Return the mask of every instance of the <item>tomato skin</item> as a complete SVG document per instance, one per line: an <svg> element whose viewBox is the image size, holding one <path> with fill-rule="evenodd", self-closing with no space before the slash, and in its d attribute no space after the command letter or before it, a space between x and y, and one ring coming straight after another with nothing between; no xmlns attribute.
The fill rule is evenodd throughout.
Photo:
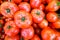
<svg viewBox="0 0 60 40"><path fill-rule="evenodd" d="M31 12L32 17L34 22L36 23L40 23L43 19L45 15L43 11L38 9L33 9Z"/></svg>
<svg viewBox="0 0 60 40"><path fill-rule="evenodd" d="M9 2L5 2L1 4L0 10L2 15L8 18L12 18L14 14L18 9L17 5L13 3Z"/></svg>
<svg viewBox="0 0 60 40"><path fill-rule="evenodd" d="M40 4L38 8L39 9L43 11L45 8L44 4Z"/></svg>
<svg viewBox="0 0 60 40"><path fill-rule="evenodd" d="M16 24L19 28L26 28L30 27L30 26L32 23L32 17L29 13L22 10L21 10L17 12L16 12L14 16L14 20Z"/></svg>
<svg viewBox="0 0 60 40"><path fill-rule="evenodd" d="M13 37L7 36L6 35L4 40L19 40L19 36L18 35Z"/></svg>
<svg viewBox="0 0 60 40"><path fill-rule="evenodd" d="M30 0L30 4L32 8L38 8L42 1L43 0Z"/></svg>
<svg viewBox="0 0 60 40"><path fill-rule="evenodd" d="M24 29L21 30L21 36L26 39L31 39L34 35L34 30L32 26L31 27Z"/></svg>
<svg viewBox="0 0 60 40"><path fill-rule="evenodd" d="M28 2L30 0L24 0L24 2Z"/></svg>
<svg viewBox="0 0 60 40"><path fill-rule="evenodd" d="M44 28L41 32L42 39L45 40L51 40L55 39L56 35L55 31L50 28Z"/></svg>
<svg viewBox="0 0 60 40"><path fill-rule="evenodd" d="M31 40L41 40L38 35L35 34Z"/></svg>
<svg viewBox="0 0 60 40"><path fill-rule="evenodd" d="M48 27L48 22L45 18L43 21L38 24L40 28L43 28L41 29Z"/></svg>
<svg viewBox="0 0 60 40"><path fill-rule="evenodd" d="M18 7L19 7L20 10L23 10L27 12L30 12L31 8L29 3L25 2L21 2Z"/></svg>
<svg viewBox="0 0 60 40"><path fill-rule="evenodd" d="M49 12L46 16L47 20L50 22L54 22L58 20L58 16L56 12Z"/></svg>
<svg viewBox="0 0 60 40"><path fill-rule="evenodd" d="M46 11L57 11L59 9L59 5L57 3L59 2L55 1L53 1L49 3L46 7Z"/></svg>
<svg viewBox="0 0 60 40"><path fill-rule="evenodd" d="M4 28L5 34L11 37L12 37L16 36L19 32L19 28L15 25L14 21L8 21L7 23L6 21Z"/></svg>

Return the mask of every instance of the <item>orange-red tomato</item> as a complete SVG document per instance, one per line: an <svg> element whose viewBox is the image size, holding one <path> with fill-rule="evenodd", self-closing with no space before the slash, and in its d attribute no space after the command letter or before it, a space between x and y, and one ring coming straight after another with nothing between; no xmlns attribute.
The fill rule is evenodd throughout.
<svg viewBox="0 0 60 40"><path fill-rule="evenodd" d="M42 2L42 0L30 0L30 4L32 8L38 8L39 6Z"/></svg>
<svg viewBox="0 0 60 40"><path fill-rule="evenodd" d="M54 0L46 0L44 1L48 3L48 4L53 1L56 1Z"/></svg>
<svg viewBox="0 0 60 40"><path fill-rule="evenodd" d="M19 28L15 25L14 21L8 21L7 23L6 21L4 28L5 34L11 37L12 37L16 36L19 32Z"/></svg>
<svg viewBox="0 0 60 40"><path fill-rule="evenodd" d="M48 22L45 18L43 21L38 24L40 28L44 28L48 27Z"/></svg>
<svg viewBox="0 0 60 40"><path fill-rule="evenodd" d="M53 1L51 2L46 6L46 10L49 11L57 11L59 8L59 2L57 1Z"/></svg>
<svg viewBox="0 0 60 40"><path fill-rule="evenodd" d="M34 35L34 30L32 26L31 27L24 29L21 30L21 36L26 39L31 39Z"/></svg>
<svg viewBox="0 0 60 40"><path fill-rule="evenodd" d="M35 34L31 40L41 40L38 35Z"/></svg>
<svg viewBox="0 0 60 40"><path fill-rule="evenodd" d="M16 24L19 28L26 28L30 27L30 26L32 23L32 16L27 12L21 10L21 11L16 12L14 16L14 20Z"/></svg>
<svg viewBox="0 0 60 40"><path fill-rule="evenodd" d="M19 9L22 10L27 11L25 12L30 12L30 10L31 8L29 3L25 2L21 2L19 5Z"/></svg>
<svg viewBox="0 0 60 40"><path fill-rule="evenodd" d="M18 35L13 37L7 36L6 35L4 40L19 40L19 36Z"/></svg>
<svg viewBox="0 0 60 40"><path fill-rule="evenodd" d="M55 39L56 35L55 31L50 28L44 28L41 32L41 34L42 40L51 40Z"/></svg>
<svg viewBox="0 0 60 40"><path fill-rule="evenodd" d="M46 16L47 20L50 22L56 22L58 18L58 16L56 12L49 12Z"/></svg>
<svg viewBox="0 0 60 40"><path fill-rule="evenodd" d="M45 15L43 11L38 9L33 9L31 12L32 17L34 22L36 23L40 23L43 19Z"/></svg>
<svg viewBox="0 0 60 40"><path fill-rule="evenodd" d="M13 3L9 2L5 2L1 4L0 10L2 15L8 18L12 18L14 14L18 9L17 5Z"/></svg>

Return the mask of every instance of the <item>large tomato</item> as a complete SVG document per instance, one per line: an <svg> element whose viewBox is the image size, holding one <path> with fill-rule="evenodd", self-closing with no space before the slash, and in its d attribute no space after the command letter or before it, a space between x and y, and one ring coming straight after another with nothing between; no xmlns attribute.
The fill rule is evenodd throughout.
<svg viewBox="0 0 60 40"><path fill-rule="evenodd" d="M56 35L55 31L50 28L44 28L41 32L41 36L43 40L54 40L56 36Z"/></svg>
<svg viewBox="0 0 60 40"><path fill-rule="evenodd" d="M21 36L26 39L31 39L34 35L34 30L32 26L31 27L24 29L21 30Z"/></svg>
<svg viewBox="0 0 60 40"><path fill-rule="evenodd" d="M7 36L6 35L4 40L19 40L19 36L18 35L13 37Z"/></svg>
<svg viewBox="0 0 60 40"><path fill-rule="evenodd" d="M57 21L58 17L57 13L55 12L49 12L46 16L46 17L49 22L53 22Z"/></svg>
<svg viewBox="0 0 60 40"><path fill-rule="evenodd" d="M38 8L39 6L42 2L42 0L30 0L30 4L32 8Z"/></svg>
<svg viewBox="0 0 60 40"><path fill-rule="evenodd" d="M22 10L27 11L25 12L30 12L30 10L31 8L29 3L25 2L21 2L19 5L19 9Z"/></svg>
<svg viewBox="0 0 60 40"><path fill-rule="evenodd" d="M35 34L31 40L41 40L38 35Z"/></svg>
<svg viewBox="0 0 60 40"><path fill-rule="evenodd" d="M31 12L32 17L34 22L36 23L40 23L43 19L45 15L43 11L38 9L33 9Z"/></svg>
<svg viewBox="0 0 60 40"><path fill-rule="evenodd" d="M8 21L7 23L6 21L4 28L5 34L11 37L12 37L16 36L19 32L19 28L17 27L13 21Z"/></svg>
<svg viewBox="0 0 60 40"><path fill-rule="evenodd" d="M8 18L11 17L12 18L14 14L18 9L17 5L13 3L9 2L5 2L1 4L0 10L2 15Z"/></svg>
<svg viewBox="0 0 60 40"><path fill-rule="evenodd" d="M22 10L17 12L16 12L14 16L14 20L16 24L19 28L26 28L30 27L30 26L32 23L32 17L29 13Z"/></svg>

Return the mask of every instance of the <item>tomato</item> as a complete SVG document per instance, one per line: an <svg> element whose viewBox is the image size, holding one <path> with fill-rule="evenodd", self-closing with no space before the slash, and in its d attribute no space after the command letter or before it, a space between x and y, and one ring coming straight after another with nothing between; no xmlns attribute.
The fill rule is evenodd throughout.
<svg viewBox="0 0 60 40"><path fill-rule="evenodd" d="M56 40L60 40L60 35L59 35L54 39Z"/></svg>
<svg viewBox="0 0 60 40"><path fill-rule="evenodd" d="M35 34L31 40L41 40L38 35Z"/></svg>
<svg viewBox="0 0 60 40"><path fill-rule="evenodd" d="M19 28L15 25L14 21L8 21L7 23L6 21L4 28L5 34L11 37L12 37L16 36L19 32Z"/></svg>
<svg viewBox="0 0 60 40"><path fill-rule="evenodd" d="M38 8L39 6L42 2L42 0L30 0L30 4L32 8Z"/></svg>
<svg viewBox="0 0 60 40"><path fill-rule="evenodd" d="M24 29L21 30L21 36L26 39L31 39L34 35L34 30L32 26L31 27Z"/></svg>
<svg viewBox="0 0 60 40"><path fill-rule="evenodd" d="M56 35L55 31L50 28L44 28L41 32L41 36L43 40L54 40L56 36Z"/></svg>
<svg viewBox="0 0 60 40"><path fill-rule="evenodd" d="M11 18L7 18L5 19L6 23L7 21L11 21L13 19Z"/></svg>
<svg viewBox="0 0 60 40"><path fill-rule="evenodd" d="M0 10L2 15L8 18L12 18L14 14L18 9L17 5L13 3L9 2L5 2L1 4Z"/></svg>
<svg viewBox="0 0 60 40"><path fill-rule="evenodd" d="M19 36L18 35L13 37L7 36L6 35L4 40L19 40Z"/></svg>
<svg viewBox="0 0 60 40"><path fill-rule="evenodd" d="M42 10L46 9L45 8L44 4L40 4L38 8L38 9Z"/></svg>
<svg viewBox="0 0 60 40"><path fill-rule="evenodd" d="M19 9L22 10L27 11L25 12L30 12L31 8L29 3L25 2L21 2L19 5Z"/></svg>
<svg viewBox="0 0 60 40"><path fill-rule="evenodd" d="M42 0L42 3L45 4L46 4L46 0Z"/></svg>
<svg viewBox="0 0 60 40"><path fill-rule="evenodd" d="M59 5L60 6L58 1L53 1L49 3L46 7L46 11L57 11L59 9Z"/></svg>
<svg viewBox="0 0 60 40"><path fill-rule="evenodd" d="M40 23L43 19L45 15L43 11L38 9L33 9L31 12L32 17L34 22L36 23Z"/></svg>
<svg viewBox="0 0 60 40"><path fill-rule="evenodd" d="M57 21L58 17L57 13L55 12L49 12L46 16L46 17L49 22L53 22Z"/></svg>
<svg viewBox="0 0 60 40"><path fill-rule="evenodd" d="M30 0L24 0L24 2L28 2Z"/></svg>
<svg viewBox="0 0 60 40"><path fill-rule="evenodd" d="M38 28L38 25L35 23L32 24L32 25L35 29Z"/></svg>
<svg viewBox="0 0 60 40"><path fill-rule="evenodd" d="M48 21L44 19L43 21L38 24L40 28L43 28L48 27Z"/></svg>
<svg viewBox="0 0 60 40"><path fill-rule="evenodd" d="M53 26L51 27L56 28L60 28L60 19L56 20L58 21L52 23Z"/></svg>
<svg viewBox="0 0 60 40"><path fill-rule="evenodd" d="M14 20L16 24L19 28L26 28L30 27L30 26L32 23L32 17L29 13L22 10L17 12L16 12L14 16Z"/></svg>
<svg viewBox="0 0 60 40"><path fill-rule="evenodd" d="M56 1L54 0L44 0L48 3L49 3L53 1Z"/></svg>

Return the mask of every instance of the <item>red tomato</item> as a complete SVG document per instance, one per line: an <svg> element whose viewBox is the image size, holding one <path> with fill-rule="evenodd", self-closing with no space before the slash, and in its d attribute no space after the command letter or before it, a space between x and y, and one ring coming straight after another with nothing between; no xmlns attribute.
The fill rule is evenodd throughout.
<svg viewBox="0 0 60 40"><path fill-rule="evenodd" d="M4 40L19 40L19 36L18 35L13 37L7 36L6 35Z"/></svg>
<svg viewBox="0 0 60 40"><path fill-rule="evenodd" d="M46 9L45 8L44 4L40 4L38 8L38 9L42 10Z"/></svg>
<svg viewBox="0 0 60 40"><path fill-rule="evenodd" d="M24 11L21 10L21 11L16 12L14 16L14 20L16 24L19 28L26 28L30 27L30 26L32 23L32 16L28 13Z"/></svg>
<svg viewBox="0 0 60 40"><path fill-rule="evenodd" d="M56 20L58 21L52 23L54 29L55 28L60 28L60 19Z"/></svg>
<svg viewBox="0 0 60 40"><path fill-rule="evenodd" d="M42 0L42 3L45 4L46 4L46 0Z"/></svg>
<svg viewBox="0 0 60 40"><path fill-rule="evenodd" d="M46 6L46 10L49 11L57 11L59 8L59 2L57 1L53 1L51 2Z"/></svg>
<svg viewBox="0 0 60 40"><path fill-rule="evenodd" d="M31 12L32 17L34 22L36 23L40 23L43 19L45 15L43 11L38 9L33 9Z"/></svg>
<svg viewBox="0 0 60 40"><path fill-rule="evenodd" d="M22 10L27 11L25 12L30 12L30 10L31 8L29 3L25 2L21 2L19 5L19 9Z"/></svg>
<svg viewBox="0 0 60 40"><path fill-rule="evenodd" d="M48 27L48 21L44 19L43 21L38 24L40 28L44 28Z"/></svg>
<svg viewBox="0 0 60 40"><path fill-rule="evenodd" d="M24 2L27 2L31 0L29 0L24 0Z"/></svg>
<svg viewBox="0 0 60 40"><path fill-rule="evenodd" d="M26 39L31 39L34 35L34 30L32 26L31 27L24 29L21 30L21 36Z"/></svg>
<svg viewBox="0 0 60 40"><path fill-rule="evenodd" d="M19 32L19 28L17 27L13 21L8 21L7 23L6 21L4 28L5 34L11 37L12 37L16 36Z"/></svg>
<svg viewBox="0 0 60 40"><path fill-rule="evenodd" d="M42 0L30 0L30 4L32 8L38 8L39 6L42 2Z"/></svg>
<svg viewBox="0 0 60 40"><path fill-rule="evenodd" d="M44 28L41 33L42 39L45 40L51 40L55 39L56 36L55 31L49 28Z"/></svg>
<svg viewBox="0 0 60 40"><path fill-rule="evenodd" d="M57 21L58 17L57 13L55 12L49 12L46 16L46 17L49 22L53 22Z"/></svg>
<svg viewBox="0 0 60 40"><path fill-rule="evenodd" d="M35 34L31 40L41 40L38 35Z"/></svg>
<svg viewBox="0 0 60 40"><path fill-rule="evenodd" d="M17 5L13 3L9 2L5 2L1 4L0 10L2 15L9 18L11 17L12 18L14 14L18 9Z"/></svg>

